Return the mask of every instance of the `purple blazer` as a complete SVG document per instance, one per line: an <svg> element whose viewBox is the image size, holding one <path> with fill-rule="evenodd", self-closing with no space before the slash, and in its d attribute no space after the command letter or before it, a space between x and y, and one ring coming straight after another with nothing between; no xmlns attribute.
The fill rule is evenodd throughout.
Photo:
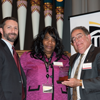
<svg viewBox="0 0 100 100"><path fill-rule="evenodd" d="M60 67L58 66L53 65L54 69L54 92L53 94L51 93L43 93L43 89L42 85L46 83L47 81L46 74L47 74L45 65L43 61L38 59L35 59L30 57L30 53L25 52L25 54L24 52L20 58L21 64L26 76L27 88L26 95L27 93L26 98L26 100L63 100L67 100L67 95L66 86L65 86L61 84L57 84L57 82L55 81L57 81L59 77ZM69 59L65 56L63 57L67 60L65 60L61 58L58 62L62 62L65 67L66 65L69 70ZM51 63L55 61L56 59L56 54L54 53L52 58ZM49 68L49 75L52 76L52 69L50 65ZM52 83L52 77L49 77L49 83ZM47 58L46 61L48 60ZM53 95L53 99L52 98ZM68 70L67 71L68 73ZM67 76L67 73L66 74Z"/></svg>

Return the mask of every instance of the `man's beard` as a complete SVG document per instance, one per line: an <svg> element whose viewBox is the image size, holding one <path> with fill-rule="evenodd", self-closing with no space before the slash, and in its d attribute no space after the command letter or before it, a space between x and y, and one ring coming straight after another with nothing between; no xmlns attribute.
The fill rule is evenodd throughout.
<svg viewBox="0 0 100 100"><path fill-rule="evenodd" d="M11 42L13 42L17 39L18 35L14 33L10 33L6 34L4 31L3 34L4 38ZM10 35L15 35L15 37L10 38Z"/></svg>

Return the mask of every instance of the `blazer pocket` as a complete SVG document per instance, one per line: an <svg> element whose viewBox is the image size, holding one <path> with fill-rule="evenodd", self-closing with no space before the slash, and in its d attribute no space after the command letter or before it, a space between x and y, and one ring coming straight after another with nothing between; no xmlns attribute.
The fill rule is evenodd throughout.
<svg viewBox="0 0 100 100"><path fill-rule="evenodd" d="M66 91L62 91L64 90L61 88L61 92L64 94L67 94L67 89L66 87Z"/></svg>
<svg viewBox="0 0 100 100"><path fill-rule="evenodd" d="M33 88L32 90L30 85L28 91L39 91L40 87L40 85L38 85L38 87L34 89Z"/></svg>

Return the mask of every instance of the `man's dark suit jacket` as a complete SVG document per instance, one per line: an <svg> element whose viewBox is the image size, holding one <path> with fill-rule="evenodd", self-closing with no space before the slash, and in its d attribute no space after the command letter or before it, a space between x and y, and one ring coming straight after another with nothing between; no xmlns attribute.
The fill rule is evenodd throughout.
<svg viewBox="0 0 100 100"><path fill-rule="evenodd" d="M85 89L82 89L82 87L80 87L80 92L81 100L100 100L100 48L96 47L95 47L92 45L85 59L84 63L92 63L92 69L90 69L82 70L81 74L81 78L79 78L83 80L83 82ZM71 56L70 60L70 64L71 68L72 69L76 60L80 54L78 53L74 54L76 55ZM70 100L71 97L70 92L70 88L69 86L68 93L68 100ZM70 69L69 72L71 75Z"/></svg>
<svg viewBox="0 0 100 100"><path fill-rule="evenodd" d="M0 40L0 100L21 100L22 96L22 88L21 77L20 75L17 67L13 57L8 47L4 42L5 41ZM26 95L26 80L25 75L22 69L22 67L19 68L21 68L21 72L22 76L24 89Z"/></svg>

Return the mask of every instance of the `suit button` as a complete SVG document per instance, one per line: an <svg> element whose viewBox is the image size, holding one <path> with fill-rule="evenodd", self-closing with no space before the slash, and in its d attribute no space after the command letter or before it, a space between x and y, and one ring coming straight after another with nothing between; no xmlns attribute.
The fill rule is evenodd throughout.
<svg viewBox="0 0 100 100"><path fill-rule="evenodd" d="M21 83L21 81L18 82Z"/></svg>
<svg viewBox="0 0 100 100"><path fill-rule="evenodd" d="M19 93L20 96L22 93Z"/></svg>

